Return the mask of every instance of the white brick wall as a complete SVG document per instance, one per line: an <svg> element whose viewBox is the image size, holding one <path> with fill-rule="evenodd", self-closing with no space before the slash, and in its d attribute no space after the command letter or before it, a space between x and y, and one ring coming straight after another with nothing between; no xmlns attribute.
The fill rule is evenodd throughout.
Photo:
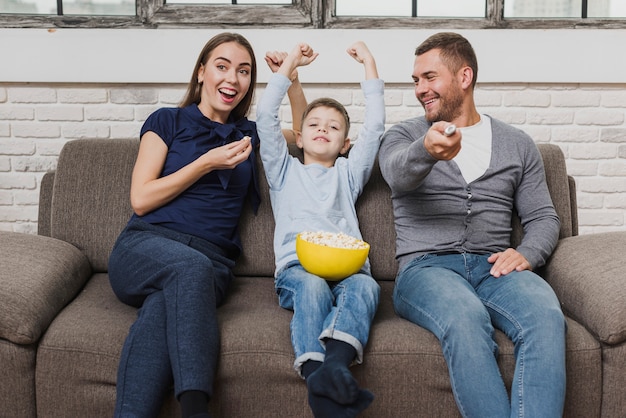
<svg viewBox="0 0 626 418"><path fill-rule="evenodd" d="M158 85L34 85L17 83L0 86L0 230L36 233L39 184L44 173L55 168L60 149L66 141L82 138L115 138L136 137L145 118L159 106L175 106L185 92L185 85ZM479 84L476 94L477 105L481 111L526 130L537 142L558 144L566 154L568 171L577 180L580 224L580 234L626 229L626 85ZM309 99L329 95L346 105L353 121L353 137L363 117L363 97L357 85L314 84L304 87ZM386 84L387 122L389 126L399 121L423 113L413 94L412 85ZM290 122L290 113L286 100L281 115L286 122ZM262 93L263 86L258 86L257 96Z"/></svg>

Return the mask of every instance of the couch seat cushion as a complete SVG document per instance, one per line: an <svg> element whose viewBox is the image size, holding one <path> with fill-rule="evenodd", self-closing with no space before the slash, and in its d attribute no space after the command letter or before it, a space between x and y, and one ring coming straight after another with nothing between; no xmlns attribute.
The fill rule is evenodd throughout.
<svg viewBox="0 0 626 418"><path fill-rule="evenodd" d="M278 306L272 277L238 277L219 313L221 336L221 355L212 408L215 416L235 418L258 416L260 403L267 416L311 417L306 397L306 386L293 369L294 358L289 335L291 313ZM112 415L118 359L129 327L135 319L136 311L118 301L110 288L106 274L97 274L84 290L53 322L42 340L37 360L37 405L46 405L48 416L62 416L70 410L74 416L108 417ZM430 417L436 411L441 416L456 417L458 413L451 390L446 365L438 342L431 333L395 315L391 301L393 282L383 280L380 306L375 319L363 364L352 368L362 387L370 389L377 398L363 415L367 417L397 416ZM582 326L569 319L568 346L568 403L567 416L595 416L600 407L601 385L601 358L599 345ZM513 344L501 333L497 331L496 339L500 346L499 362L506 384L510 386L514 365ZM178 409L170 395L162 412L163 417L178 417ZM89 399L86 411L84 399Z"/></svg>

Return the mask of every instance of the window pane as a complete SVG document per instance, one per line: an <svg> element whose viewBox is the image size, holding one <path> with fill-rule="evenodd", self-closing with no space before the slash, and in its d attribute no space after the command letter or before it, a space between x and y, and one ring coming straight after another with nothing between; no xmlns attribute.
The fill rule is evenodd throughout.
<svg viewBox="0 0 626 418"><path fill-rule="evenodd" d="M593 18L626 18L626 0L590 0L588 6L588 17Z"/></svg>
<svg viewBox="0 0 626 418"><path fill-rule="evenodd" d="M166 0L166 3L173 4L213 4L232 5L232 0ZM263 5L274 5L278 4L283 5L288 5L292 4L292 0L237 0L236 3L238 5L250 5L254 4Z"/></svg>
<svg viewBox="0 0 626 418"><path fill-rule="evenodd" d="M165 3L168 4L232 4L232 0L166 0Z"/></svg>
<svg viewBox="0 0 626 418"><path fill-rule="evenodd" d="M580 18L582 15L582 0L505 0L504 9L504 18Z"/></svg>
<svg viewBox="0 0 626 418"><path fill-rule="evenodd" d="M365 2L361 0L336 0L336 16L351 16L402 17L412 17L413 0L389 0L374 2ZM485 17L486 4L486 0L417 0L417 17Z"/></svg>
<svg viewBox="0 0 626 418"><path fill-rule="evenodd" d="M424 17L485 17L486 13L486 7L485 0L417 0L417 17Z"/></svg>
<svg viewBox="0 0 626 418"><path fill-rule="evenodd" d="M91 0L87 2L83 0L73 1L67 1L63 0L63 15L88 15L111 16L115 15L120 16L136 15L135 0Z"/></svg>
<svg viewBox="0 0 626 418"><path fill-rule="evenodd" d="M14 0L12 1L0 1L0 13L34 14L50 14L57 15L57 7L56 0Z"/></svg>
<svg viewBox="0 0 626 418"><path fill-rule="evenodd" d="M336 16L364 16L409 17L412 15L412 5L411 0L389 0L373 2L365 2L362 0L336 0Z"/></svg>
<svg viewBox="0 0 626 418"><path fill-rule="evenodd" d="M276 4L292 4L292 0L269 0L271 1L265 0L237 0L236 4L263 4L267 5Z"/></svg>

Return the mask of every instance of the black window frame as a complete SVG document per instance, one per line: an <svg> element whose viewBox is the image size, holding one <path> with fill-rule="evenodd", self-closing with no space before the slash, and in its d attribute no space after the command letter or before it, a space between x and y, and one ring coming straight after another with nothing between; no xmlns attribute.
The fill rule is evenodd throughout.
<svg viewBox="0 0 626 418"><path fill-rule="evenodd" d="M486 18L431 18L409 17L339 17L334 15L335 0L294 0L291 5L218 5L168 4L163 0L137 0L137 16L74 16L0 14L0 28L223 28L227 29L246 28L269 28L346 29L407 29L411 28L428 29L568 29L588 28L609 29L626 29L626 19L570 18L566 19L530 18L504 19L504 0L486 0Z"/></svg>

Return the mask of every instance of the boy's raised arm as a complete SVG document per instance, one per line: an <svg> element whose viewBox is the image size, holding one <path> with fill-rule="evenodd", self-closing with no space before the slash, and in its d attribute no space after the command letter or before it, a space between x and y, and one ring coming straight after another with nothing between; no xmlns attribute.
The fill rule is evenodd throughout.
<svg viewBox="0 0 626 418"><path fill-rule="evenodd" d="M365 74L365 79L375 79L379 78L379 77L375 60L372 54L366 45L363 41L358 41L353 44L347 49L347 53L351 56L358 62L364 64Z"/></svg>
<svg viewBox="0 0 626 418"><path fill-rule="evenodd" d="M307 101L299 79L296 66L288 77L292 83L287 92L290 103L292 118L292 129L283 129L283 135L288 143L295 143L297 138L297 132L301 130L302 115L307 105ZM277 51L271 51L266 53L265 60L272 72L278 72L288 54L287 52ZM315 57L311 61L317 56L315 53Z"/></svg>
<svg viewBox="0 0 626 418"><path fill-rule="evenodd" d="M284 59L277 72L289 78L298 67L308 65L316 59L318 55L307 43L298 43Z"/></svg>

